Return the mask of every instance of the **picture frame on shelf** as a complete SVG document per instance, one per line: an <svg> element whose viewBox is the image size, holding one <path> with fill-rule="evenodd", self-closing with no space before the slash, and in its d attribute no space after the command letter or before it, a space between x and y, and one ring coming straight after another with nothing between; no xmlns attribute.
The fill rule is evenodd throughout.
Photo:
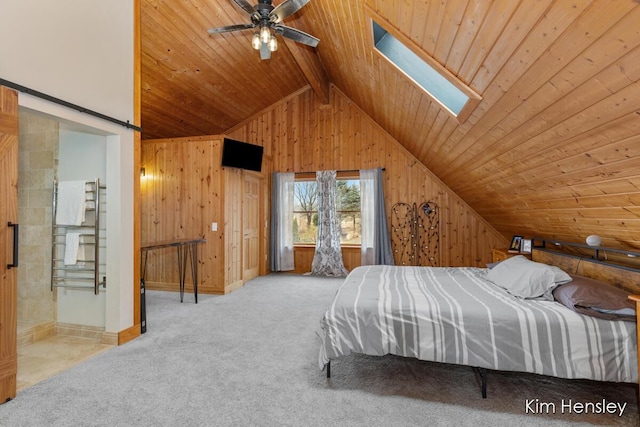
<svg viewBox="0 0 640 427"><path fill-rule="evenodd" d="M520 235L513 235L508 251L508 252L512 253L516 253L520 252L521 241L523 240L524 236Z"/></svg>
<svg viewBox="0 0 640 427"><path fill-rule="evenodd" d="M520 244L520 252L523 253L530 254L532 251L532 240L530 239L521 239Z"/></svg>

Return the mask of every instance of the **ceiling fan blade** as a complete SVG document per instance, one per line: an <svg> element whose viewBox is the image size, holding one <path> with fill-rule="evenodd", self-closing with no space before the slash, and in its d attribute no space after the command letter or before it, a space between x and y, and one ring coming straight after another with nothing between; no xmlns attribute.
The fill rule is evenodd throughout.
<svg viewBox="0 0 640 427"><path fill-rule="evenodd" d="M309 34L294 28L282 25L278 25L274 27L276 33L300 43L313 47L317 46L320 40L317 38Z"/></svg>
<svg viewBox="0 0 640 427"><path fill-rule="evenodd" d="M250 15L252 15L255 13L255 9L248 1L244 0L233 0L236 4Z"/></svg>
<svg viewBox="0 0 640 427"><path fill-rule="evenodd" d="M311 0L286 0L278 5L271 11L269 15L273 23L277 23L281 22L286 18L296 12L308 3Z"/></svg>
<svg viewBox="0 0 640 427"><path fill-rule="evenodd" d="M261 46L260 50L260 54L261 60L263 60L270 59L271 55L271 51L269 48L267 43L262 43Z"/></svg>
<svg viewBox="0 0 640 427"><path fill-rule="evenodd" d="M255 24L251 23L252 24L241 24L233 25L222 27L209 29L207 30L209 34L217 34L227 32L243 30L253 28L255 28Z"/></svg>

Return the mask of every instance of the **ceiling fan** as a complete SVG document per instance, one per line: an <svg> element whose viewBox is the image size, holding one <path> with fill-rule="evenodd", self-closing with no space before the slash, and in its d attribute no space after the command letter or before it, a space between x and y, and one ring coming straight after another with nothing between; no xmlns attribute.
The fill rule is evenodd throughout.
<svg viewBox="0 0 640 427"><path fill-rule="evenodd" d="M252 45L255 49L260 51L261 59L269 59L273 51L277 50L277 44L276 35L280 35L291 39L297 42L314 47L319 43L319 39L297 29L280 24L285 19L299 10L311 0L286 0L274 7L271 0L259 0L257 4L253 7L247 0L232 0L249 15L252 23L231 25L223 27L208 29L208 34L215 34L250 29L256 29L252 41Z"/></svg>

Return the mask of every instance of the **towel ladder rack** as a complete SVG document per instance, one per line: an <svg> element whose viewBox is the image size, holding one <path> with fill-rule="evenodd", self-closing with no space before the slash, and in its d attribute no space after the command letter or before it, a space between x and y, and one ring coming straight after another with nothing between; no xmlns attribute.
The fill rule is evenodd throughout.
<svg viewBox="0 0 640 427"><path fill-rule="evenodd" d="M107 246L101 234L105 229L101 220L101 214L105 208L105 203L102 199L102 192L106 191L106 186L101 185L98 177L94 181L87 181L85 188L86 201L85 208L86 220L79 225L57 224L56 219L58 204L58 182L53 180L52 205L52 229L51 268L51 291L58 287L78 289L92 289L97 296L100 291L100 286L106 289L106 276L101 276L101 267L105 268L100 259L100 251ZM93 249L89 252L94 259L77 259L76 264L70 265L65 264L66 240L68 233L77 233L80 240L78 244L86 256L85 248Z"/></svg>

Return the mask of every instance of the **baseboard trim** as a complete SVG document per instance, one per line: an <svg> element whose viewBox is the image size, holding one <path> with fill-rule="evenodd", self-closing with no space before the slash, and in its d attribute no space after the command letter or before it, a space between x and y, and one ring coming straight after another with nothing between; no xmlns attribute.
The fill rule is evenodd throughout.
<svg viewBox="0 0 640 427"><path fill-rule="evenodd" d="M145 282L145 290L172 292L179 293L179 284L164 282ZM198 285L198 294L203 294L222 295L229 292L228 287L222 288L211 288L213 287ZM188 295L193 295L193 288L192 283L187 282L185 285L185 297ZM234 288L232 284L232 291L242 286L245 283L240 280L240 285Z"/></svg>
<svg viewBox="0 0 640 427"><path fill-rule="evenodd" d="M139 322L130 327L121 331L117 335L117 344L122 345L136 338L141 335L141 326Z"/></svg>
<svg viewBox="0 0 640 427"><path fill-rule="evenodd" d="M242 287L242 285L243 287L245 282L243 280L239 280L237 281L226 286L225 285L225 289L224 293L227 294L232 292Z"/></svg>
<svg viewBox="0 0 640 427"><path fill-rule="evenodd" d="M69 336L85 338L102 341L105 333L104 327L92 326L59 322L55 324L55 335Z"/></svg>
<svg viewBox="0 0 640 427"><path fill-rule="evenodd" d="M32 344L38 341L55 335L55 321L49 321L39 324L23 328L19 328L17 335L17 343L18 347L26 345Z"/></svg>

